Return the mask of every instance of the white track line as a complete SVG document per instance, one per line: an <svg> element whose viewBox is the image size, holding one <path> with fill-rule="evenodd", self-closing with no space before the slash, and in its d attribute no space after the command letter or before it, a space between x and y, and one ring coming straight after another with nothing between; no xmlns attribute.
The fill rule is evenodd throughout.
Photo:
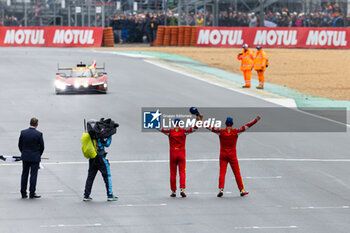
<svg viewBox="0 0 350 233"><path fill-rule="evenodd" d="M187 192L187 194L192 195L217 195L217 192ZM232 194L232 192L224 192L224 194Z"/></svg>
<svg viewBox="0 0 350 233"><path fill-rule="evenodd" d="M316 209L314 210L325 209L349 209L350 207L348 206L341 206L325 207L309 206L307 207L291 207L291 209L298 210L312 210Z"/></svg>
<svg viewBox="0 0 350 233"><path fill-rule="evenodd" d="M239 161L267 161L288 162L350 162L350 159L320 159L316 158L316 159L311 158L301 159L279 158L241 158L243 159L239 159ZM168 160L126 160L122 161L108 161L112 164L132 164L143 163L141 164L150 163L167 163L170 161ZM68 161L64 162L43 162L40 164L47 165L84 165L88 164L88 161L84 161L77 162L71 161ZM217 162L220 160L216 159L190 159L185 161L191 163L202 162ZM12 162L14 163L1 163L0 166L22 166L22 163Z"/></svg>
<svg viewBox="0 0 350 233"><path fill-rule="evenodd" d="M56 190L54 191L40 191L41 194L58 193L62 193L65 191L61 190ZM18 192L9 192L9 194L18 194Z"/></svg>
<svg viewBox="0 0 350 233"><path fill-rule="evenodd" d="M63 224L51 225L40 225L41 228L57 228L72 227L99 227L103 225L99 223L94 223L96 224L84 224L68 225Z"/></svg>
<svg viewBox="0 0 350 233"><path fill-rule="evenodd" d="M160 204L132 204L116 205L112 205L109 207L163 207L168 205L166 203L162 203Z"/></svg>
<svg viewBox="0 0 350 233"><path fill-rule="evenodd" d="M123 52L110 51L96 50L95 50L91 50L96 53L112 54L124 56L135 58L155 58L152 56L140 54L136 54Z"/></svg>
<svg viewBox="0 0 350 233"><path fill-rule="evenodd" d="M241 158L243 159L239 159L239 161L275 161L292 162L350 162L350 159L327 159L311 158L299 159L281 158Z"/></svg>
<svg viewBox="0 0 350 233"><path fill-rule="evenodd" d="M262 229L295 229L299 227L296 226L249 226L245 227L234 227L234 229L248 230L253 229L259 230Z"/></svg>
<svg viewBox="0 0 350 233"><path fill-rule="evenodd" d="M245 179L280 179L283 177L281 176L275 176L271 177L242 177Z"/></svg>
<svg viewBox="0 0 350 233"><path fill-rule="evenodd" d="M349 189L350 187L347 183L340 179L326 172L321 172L324 174L328 177L335 181L336 182L344 187L348 188Z"/></svg>

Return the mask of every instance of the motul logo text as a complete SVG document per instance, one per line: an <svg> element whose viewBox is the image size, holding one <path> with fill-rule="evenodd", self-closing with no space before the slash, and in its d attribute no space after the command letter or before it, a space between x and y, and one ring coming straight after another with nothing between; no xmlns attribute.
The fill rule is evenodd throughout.
<svg viewBox="0 0 350 233"><path fill-rule="evenodd" d="M254 45L295 45L298 43L297 38L297 31L293 30L268 30L270 31L264 30L257 30L254 41Z"/></svg>
<svg viewBox="0 0 350 233"><path fill-rule="evenodd" d="M38 47L97 47L101 46L102 39L103 33L103 28L99 27L78 27L49 26L45 27L0 27L0 46L12 47L31 47L29 46Z"/></svg>
<svg viewBox="0 0 350 233"><path fill-rule="evenodd" d="M208 45L208 44L215 45L241 45L243 44L242 35L242 30L212 30L212 31L208 29L209 30L200 30L199 33L198 37L197 44L201 44Z"/></svg>
<svg viewBox="0 0 350 233"><path fill-rule="evenodd" d="M92 44L94 43L94 39L93 35L94 31L92 30L56 30L54 35L53 44L72 44L70 43L77 44Z"/></svg>
<svg viewBox="0 0 350 233"><path fill-rule="evenodd" d="M249 47L261 46L267 48L321 48L344 49L350 49L350 43L347 42L350 40L350 28L335 28L297 27L288 28L288 27L265 28L257 27L197 27L197 41L196 46L201 47L215 47L238 48L247 43Z"/></svg>
<svg viewBox="0 0 350 233"><path fill-rule="evenodd" d="M12 29L14 30L7 30L6 33L3 44L15 44L19 45L24 44L33 44L31 45L43 44L45 43L44 34L44 30L25 30L27 29L21 30L23 29L18 30Z"/></svg>
<svg viewBox="0 0 350 233"><path fill-rule="evenodd" d="M345 46L347 45L346 36L346 31L328 31L330 30L315 31L311 30L308 35L307 42L306 40L306 45L320 45L322 46L326 45L331 46Z"/></svg>

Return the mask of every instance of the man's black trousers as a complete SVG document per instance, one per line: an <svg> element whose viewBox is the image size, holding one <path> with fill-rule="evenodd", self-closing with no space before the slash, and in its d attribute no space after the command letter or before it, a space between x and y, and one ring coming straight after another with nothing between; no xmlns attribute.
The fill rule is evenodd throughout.
<svg viewBox="0 0 350 233"><path fill-rule="evenodd" d="M36 189L37 178L38 174L39 166L40 162L32 162L22 161L23 166L21 180L21 193L23 197L27 195L27 187L29 172L30 174L30 181L29 196L32 197L34 196Z"/></svg>
<svg viewBox="0 0 350 233"><path fill-rule="evenodd" d="M110 167L108 160L102 156L97 154L96 158L92 159L89 160L89 165L88 176L86 182L84 194L85 197L89 197L91 193L92 186L95 178L98 171L100 171L104 180L108 197L114 196L113 195L111 178Z"/></svg>

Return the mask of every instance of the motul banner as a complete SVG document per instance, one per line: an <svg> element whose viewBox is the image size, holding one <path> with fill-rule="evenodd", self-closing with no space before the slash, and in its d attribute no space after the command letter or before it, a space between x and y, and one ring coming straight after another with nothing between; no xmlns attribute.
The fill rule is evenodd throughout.
<svg viewBox="0 0 350 233"><path fill-rule="evenodd" d="M14 46L37 47L100 47L102 42L103 29L100 27L0 27L0 46L7 46L9 47Z"/></svg>
<svg viewBox="0 0 350 233"><path fill-rule="evenodd" d="M252 47L260 45L264 47L271 48L320 48L343 49L349 49L350 47L349 40L350 42L350 29L346 28L283 28L285 27L277 28L249 28L239 27L235 28L229 27L199 27L197 30L197 41L196 45L199 47L240 47L245 43Z"/></svg>

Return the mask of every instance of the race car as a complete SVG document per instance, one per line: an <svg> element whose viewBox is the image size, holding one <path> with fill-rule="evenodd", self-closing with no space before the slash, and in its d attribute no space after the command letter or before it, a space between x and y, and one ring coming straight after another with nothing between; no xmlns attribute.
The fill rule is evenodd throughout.
<svg viewBox="0 0 350 233"><path fill-rule="evenodd" d="M106 94L108 89L107 78L107 74L104 67L96 67L96 62L94 61L89 67L81 62L75 67L70 68L64 67L58 67L58 71L56 74L55 86L55 90L56 94L63 94L86 93L102 93ZM103 72L97 72L97 70L103 70Z"/></svg>

